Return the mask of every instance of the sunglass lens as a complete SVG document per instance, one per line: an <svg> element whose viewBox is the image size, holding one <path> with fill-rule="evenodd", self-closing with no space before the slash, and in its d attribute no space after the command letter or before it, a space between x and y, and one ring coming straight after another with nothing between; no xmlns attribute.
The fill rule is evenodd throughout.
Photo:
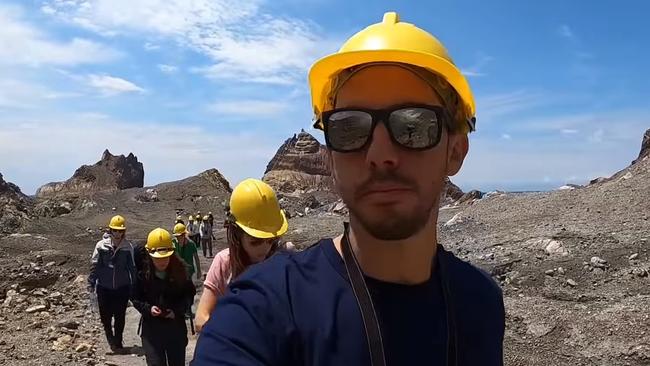
<svg viewBox="0 0 650 366"><path fill-rule="evenodd" d="M438 114L433 110L425 108L405 108L393 111L390 115L388 125L391 132L396 142L403 146L408 148L419 149L430 148L436 145L440 139L440 132Z"/></svg>
<svg viewBox="0 0 650 366"><path fill-rule="evenodd" d="M325 122L326 126L325 130L327 142L332 149L338 151L350 151L362 148L368 140L372 130L372 117L369 113L361 111L337 111L330 115Z"/></svg>

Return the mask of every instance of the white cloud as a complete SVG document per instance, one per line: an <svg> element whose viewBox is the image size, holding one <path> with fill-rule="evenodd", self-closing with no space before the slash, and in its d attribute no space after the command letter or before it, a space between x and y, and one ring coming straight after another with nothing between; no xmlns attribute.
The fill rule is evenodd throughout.
<svg viewBox="0 0 650 366"><path fill-rule="evenodd" d="M611 110L600 112L591 112L528 118L517 117L516 123L508 123L508 128L530 135L543 134L552 134L557 135L558 130L565 135L570 134L591 142L602 142L606 140L616 143L630 140L634 141L638 139L638 132L647 129L649 119L648 115L650 111L642 109L622 109L620 110Z"/></svg>
<svg viewBox="0 0 650 366"><path fill-rule="evenodd" d="M102 34L110 33L121 34L137 33L161 39L170 39L210 57L214 64L194 69L210 78L277 84L289 84L303 80L305 71L316 58L336 49L335 44L324 40L316 34L314 24L293 18L272 16L261 9L261 1L215 0L154 0L142 1L122 0L49 0L44 3L55 10L56 16ZM121 9L130 9L126 13Z"/></svg>
<svg viewBox="0 0 650 366"><path fill-rule="evenodd" d="M604 129L600 128L599 128L590 135L589 140L595 143L599 143L603 142L603 138L605 133Z"/></svg>
<svg viewBox="0 0 650 366"><path fill-rule="evenodd" d="M261 177L266 165L276 151L281 141L270 140L266 134L252 130L235 133L228 133L221 130L208 130L189 124L165 124L153 122L115 120L102 114L86 113L85 114L50 116L37 119L19 119L0 115L0 166L3 174L27 192L32 193L42 184L69 178L76 169L83 164L92 164L99 159L103 150L107 148L113 153L126 154L132 151L144 165L147 185L184 178L210 168L216 168L225 175L230 182L237 182L247 177ZM181 140L161 137L182 136Z"/></svg>
<svg viewBox="0 0 650 366"><path fill-rule="evenodd" d="M570 40L574 40L577 38L572 30L568 25L564 24L559 27L557 31L559 35Z"/></svg>
<svg viewBox="0 0 650 366"><path fill-rule="evenodd" d="M23 80L11 78L0 78L0 110L8 108L30 109L35 107L39 103L48 100L52 100L77 97L81 96L81 94L73 92L54 91L49 88L38 83L27 80Z"/></svg>
<svg viewBox="0 0 650 366"><path fill-rule="evenodd" d="M91 74L87 76L88 84L97 89L103 94L107 96L111 96L123 93L134 92L144 93L144 89L129 81L121 78L112 76Z"/></svg>
<svg viewBox="0 0 650 366"><path fill-rule="evenodd" d="M172 74L177 72L178 71L178 67L172 65L162 64L158 64L157 66L160 71L166 74Z"/></svg>
<svg viewBox="0 0 650 366"><path fill-rule="evenodd" d="M494 58L487 55L481 54L475 64L465 68L461 68L461 72L467 77L478 77L487 75L483 70L488 63L494 60Z"/></svg>
<svg viewBox="0 0 650 366"><path fill-rule="evenodd" d="M532 120L515 116L516 123L508 123L509 132L518 137L505 144L501 139L484 137L479 134L471 140L469 154L459 175L453 178L454 182L467 189L509 189L509 187L542 187L551 188L548 183L554 185L567 183L566 177L576 177L570 182L584 183L598 176L609 176L629 165L638 155L640 142L650 120L648 110L612 110L595 114L579 114L539 118ZM562 129L574 129L580 132L573 135L571 143L567 143L566 138L557 132ZM543 182L543 176L549 177L550 182Z"/></svg>
<svg viewBox="0 0 650 366"><path fill-rule="evenodd" d="M149 42L146 42L143 47L147 51L152 51L159 50L160 48L160 46Z"/></svg>
<svg viewBox="0 0 650 366"><path fill-rule="evenodd" d="M288 110L290 106L289 103L281 101L251 100L237 100L219 101L209 106L209 110L215 113L228 116L239 117L257 118L262 117L276 116Z"/></svg>
<svg viewBox="0 0 650 366"><path fill-rule="evenodd" d="M497 119L513 113L522 111L547 102L540 93L533 93L523 90L513 92L478 96L476 100L478 124L496 122Z"/></svg>
<svg viewBox="0 0 650 366"><path fill-rule="evenodd" d="M11 65L39 66L46 65L74 65L114 61L122 56L119 52L101 44L81 38L74 38L68 41L60 41L51 39L35 26L23 20L23 14L21 8L4 5L0 5L0 47L0 64Z"/></svg>
<svg viewBox="0 0 650 366"><path fill-rule="evenodd" d="M502 133L501 138L506 140L510 140L512 139L511 135L507 134L503 134Z"/></svg>

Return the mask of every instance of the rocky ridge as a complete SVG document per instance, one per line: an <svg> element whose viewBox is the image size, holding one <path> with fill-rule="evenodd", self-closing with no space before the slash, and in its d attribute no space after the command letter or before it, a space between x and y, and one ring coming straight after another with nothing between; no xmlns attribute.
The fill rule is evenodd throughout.
<svg viewBox="0 0 650 366"><path fill-rule="evenodd" d="M57 182L49 183L41 187L37 191L36 196L42 198L55 196L68 195L90 194L94 192L109 190L119 190L138 187L141 188L144 184L144 170L143 165L132 152L127 156L122 155L116 156L112 155L108 150L105 150L100 161L93 165L84 165L75 171L71 178L63 182Z"/></svg>

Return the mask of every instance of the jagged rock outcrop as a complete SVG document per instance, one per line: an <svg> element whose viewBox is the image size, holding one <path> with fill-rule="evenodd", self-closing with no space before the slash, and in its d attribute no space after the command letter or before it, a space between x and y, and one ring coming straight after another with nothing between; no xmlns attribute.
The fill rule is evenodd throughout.
<svg viewBox="0 0 650 366"><path fill-rule="evenodd" d="M638 158L631 164L634 164L640 161L649 156L650 156L650 129L649 129L644 133L644 137L643 137L641 149Z"/></svg>
<svg viewBox="0 0 650 366"><path fill-rule="evenodd" d="M140 188L144 186L144 171L143 164L139 162L136 156L131 153L127 156L122 155L116 156L112 155L108 150L105 150L100 161L91 166L85 165L76 170L71 178L63 182L55 182L44 185L37 190L37 197L47 197L71 194L75 195L107 190L119 190L131 188Z"/></svg>
<svg viewBox="0 0 650 366"><path fill-rule="evenodd" d="M457 186L448 178L445 178L445 187L441 193L440 204L441 207L446 205L451 204L459 200L464 194L462 190Z"/></svg>
<svg viewBox="0 0 650 366"><path fill-rule="evenodd" d="M619 179L627 180L633 175L632 170L644 169L639 167L644 164L650 165L650 161L648 161L650 158L650 129L646 130L642 139L641 149L637 158L633 161L632 161L631 165L609 177L599 177L590 181L589 186L597 185Z"/></svg>
<svg viewBox="0 0 650 366"><path fill-rule="evenodd" d="M32 206L32 202L30 198L22 193L19 187L12 183L4 181L2 174L0 172L0 232L5 234L15 232L21 225L24 220L29 218Z"/></svg>
<svg viewBox="0 0 650 366"><path fill-rule="evenodd" d="M310 134L303 130L284 142L267 166L263 179L266 182L279 192L287 192L315 190L331 190L333 185L330 172L330 166L326 149L323 145Z"/></svg>

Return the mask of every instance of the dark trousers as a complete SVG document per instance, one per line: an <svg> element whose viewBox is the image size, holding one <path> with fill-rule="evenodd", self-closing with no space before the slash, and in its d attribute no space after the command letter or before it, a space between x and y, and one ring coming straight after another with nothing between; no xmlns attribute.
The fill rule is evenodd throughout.
<svg viewBox="0 0 650 366"><path fill-rule="evenodd" d="M100 317L109 345L113 346L122 347L123 333L125 323L125 315L128 303L130 292L130 287L126 286L116 289L108 289L97 285L97 297ZM114 318L114 327L113 323Z"/></svg>
<svg viewBox="0 0 650 366"><path fill-rule="evenodd" d="M148 331L148 329L143 330L142 341L142 346L145 353L147 366L185 366L185 358L186 346L188 342L187 338L186 329L183 324L183 327L175 326L170 327L168 326L163 328L155 326L156 331ZM149 328L145 325L143 326Z"/></svg>
<svg viewBox="0 0 650 366"><path fill-rule="evenodd" d="M191 239L195 244L200 245L201 240L200 242L201 237L200 239L200 234L196 234L196 235L191 236Z"/></svg>
<svg viewBox="0 0 650 366"><path fill-rule="evenodd" d="M209 252L209 256L211 257L213 256L212 243L212 239L210 238L202 238L201 241L201 245L204 257L207 257L206 252Z"/></svg>

